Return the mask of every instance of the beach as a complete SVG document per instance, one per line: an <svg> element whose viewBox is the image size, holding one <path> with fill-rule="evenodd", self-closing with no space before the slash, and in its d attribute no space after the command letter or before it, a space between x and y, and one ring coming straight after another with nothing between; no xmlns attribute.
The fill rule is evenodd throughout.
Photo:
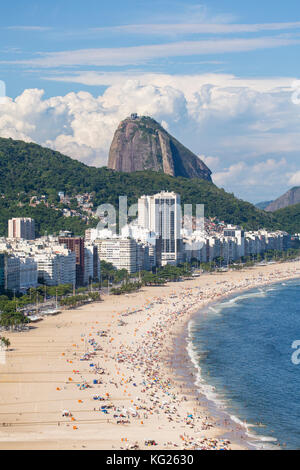
<svg viewBox="0 0 300 470"><path fill-rule="evenodd" d="M277 282L300 277L300 262L289 262L220 273L204 274L192 280L170 283L162 287L144 287L141 291L123 296L105 296L101 302L86 305L77 309L63 311L60 315L50 317L35 325L30 330L19 333L2 333L11 340L11 351L6 352L6 362L0 365L0 449L129 449L133 448L158 450L177 449L242 449L248 446L243 443L244 433L237 425L234 430L231 423L220 424L209 412L205 402L195 387L188 385L195 382L193 368L186 364L189 377L189 383L178 376L177 368L185 368L186 355L177 346L178 339L193 315L206 305L238 292ZM227 438L230 433L235 438Z"/></svg>

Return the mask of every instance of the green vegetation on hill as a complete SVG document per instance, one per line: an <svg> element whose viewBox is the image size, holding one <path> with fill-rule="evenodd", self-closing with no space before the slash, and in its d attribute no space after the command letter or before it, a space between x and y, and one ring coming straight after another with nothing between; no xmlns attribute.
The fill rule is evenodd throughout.
<svg viewBox="0 0 300 470"><path fill-rule="evenodd" d="M299 233L300 233L300 203L298 203L298 204L286 207L287 208L280 209L273 213L273 215L281 226L286 228L286 232L287 231L292 234Z"/></svg>
<svg viewBox="0 0 300 470"><path fill-rule="evenodd" d="M31 217L36 221L37 233L42 236L46 234L59 233L60 230L69 230L79 235L83 235L86 229L89 228L79 217L66 218L59 212L42 204L36 207L30 207L27 203L22 207L19 206L17 200L8 196L4 199L0 199L0 236L5 236L7 233L7 222L9 218L16 217Z"/></svg>
<svg viewBox="0 0 300 470"><path fill-rule="evenodd" d="M59 153L35 144L0 138L0 193L6 197L0 197L0 236L5 235L7 230L7 220L13 216L30 216L36 220L38 232L41 236L47 231L51 233L64 229L73 231L77 234L82 234L88 225L77 217L64 218L62 213L42 204L36 207L29 207L29 197L45 195L51 200L56 200L58 191L63 191L70 196L86 192L94 194L94 210L99 204L110 203L118 207L118 200L119 196L127 195L129 204L135 203L142 194L154 194L162 190L174 191L180 194L183 204L205 204L205 217L216 217L228 223L239 224L246 229L256 229L262 227L273 229L290 227L284 214L280 212L279 216L259 210L250 203L240 200L209 182L201 179L188 179L180 177L176 178L164 174L151 171L132 173L123 173L103 168L88 167L84 164ZM294 219L294 226L297 227L297 221Z"/></svg>

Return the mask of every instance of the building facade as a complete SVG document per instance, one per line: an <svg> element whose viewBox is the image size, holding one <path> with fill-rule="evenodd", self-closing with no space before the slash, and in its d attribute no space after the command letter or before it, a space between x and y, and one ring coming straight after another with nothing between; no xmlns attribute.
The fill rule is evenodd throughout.
<svg viewBox="0 0 300 470"><path fill-rule="evenodd" d="M176 264L182 260L181 226L182 222L182 218L180 201L180 197L178 194L171 192L163 191L163 192L150 196L143 195L138 201L138 225L156 233L161 240L161 251L162 265L169 264Z"/></svg>
<svg viewBox="0 0 300 470"><path fill-rule="evenodd" d="M75 253L76 257L76 286L83 286L85 279L84 275L85 263L85 255L84 242L84 238L80 237L73 237L59 237L58 240L61 245L65 245L68 249Z"/></svg>
<svg viewBox="0 0 300 470"><path fill-rule="evenodd" d="M35 223L33 219L29 218L13 218L8 221L8 238L17 239L34 240L35 238Z"/></svg>
<svg viewBox="0 0 300 470"><path fill-rule="evenodd" d="M96 246L97 244L99 256L101 260L108 262L114 265L118 269L126 269L130 273L136 273L139 269L139 258L138 245L136 241L132 239L128 238L123 239L116 237L115 238L97 239L95 241Z"/></svg>
<svg viewBox="0 0 300 470"><path fill-rule="evenodd" d="M50 286L55 286L61 284L67 284L76 285L76 254L66 249L65 253L61 252L46 252L42 253L40 252L35 255L35 260L37 264L38 274L38 279L40 283Z"/></svg>
<svg viewBox="0 0 300 470"><path fill-rule="evenodd" d="M38 281L38 272L37 263L33 257L26 256L24 253L18 256L20 263L20 290L25 293L29 288L33 287L33 288L37 287Z"/></svg>

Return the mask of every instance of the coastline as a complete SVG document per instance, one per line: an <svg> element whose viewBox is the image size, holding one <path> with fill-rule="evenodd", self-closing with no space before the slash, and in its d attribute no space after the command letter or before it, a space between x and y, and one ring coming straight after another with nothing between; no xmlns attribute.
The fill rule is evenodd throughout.
<svg viewBox="0 0 300 470"><path fill-rule="evenodd" d="M236 443L233 435L231 444L224 443L232 426L218 426L208 410L207 404L194 384L192 388L178 374L178 365L185 369L187 356L183 357L176 349L178 338L182 335L193 315L210 303L218 301L237 293L265 285L300 277L300 262L290 262L257 267L237 272L206 274L191 281L169 284L165 287L153 287L119 298L111 296L103 302L82 307L77 310L65 311L58 317L47 319L29 332L8 334L14 351L7 353L7 363L0 367L0 449L117 449L130 447L137 441L141 449L150 448L144 445L146 440L155 440L158 445L153 449L191 448L204 445L210 448L247 448L238 438ZM92 383L94 376L89 369L89 364L78 359L85 351L90 337L103 347L92 360L105 369L101 385L79 391L77 384ZM97 410L102 403L94 401L92 397L99 394L105 395L106 399L103 403L109 404L118 409L133 409L126 418L131 424L117 424L112 408L106 416ZM66 409L72 412L75 421L61 417L61 411ZM97 331L107 331L107 337L98 337ZM120 320L126 324L120 327Z"/></svg>
<svg viewBox="0 0 300 470"><path fill-rule="evenodd" d="M268 437L264 435L251 432L251 425L245 421L241 421L239 417L231 414L227 404L219 397L219 390L205 380L202 375L201 368L201 358L197 357L193 348L193 342L190 330L195 318L202 315L207 315L207 310L217 308L226 300L229 301L237 299L244 294L253 292L255 295L262 288L271 286L281 285L284 280L289 281L300 279L300 274L299 277L288 279L283 279L254 288L252 287L241 290L237 290L228 296L225 295L216 302L209 303L194 312L185 324L183 329L174 342L174 363L177 378L186 388L190 394L196 396L199 403L207 409L209 414L215 422L217 427L221 427L224 433L223 437L238 445L246 450L277 450L281 448L274 437ZM181 360L186 366L182 367L175 358L181 356Z"/></svg>

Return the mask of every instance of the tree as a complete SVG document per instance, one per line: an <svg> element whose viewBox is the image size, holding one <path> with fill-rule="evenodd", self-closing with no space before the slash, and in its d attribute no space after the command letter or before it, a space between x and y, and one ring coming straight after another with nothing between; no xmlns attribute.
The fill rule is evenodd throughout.
<svg viewBox="0 0 300 470"><path fill-rule="evenodd" d="M6 347L7 350L9 348L11 344L9 339L4 337L0 337L0 343L1 347Z"/></svg>
<svg viewBox="0 0 300 470"><path fill-rule="evenodd" d="M282 228L293 233L300 232L300 204L271 214L258 209L249 203L238 199L211 183L198 178L192 179L171 176L150 170L133 173L122 173L104 168L94 168L54 151L35 144L0 138L0 193L6 196L0 199L0 235L5 236L7 232L7 220L12 217L27 216L35 219L38 234L44 234L45 230L53 233L63 229L72 231L78 235L83 234L85 229L96 225L98 220L91 218L88 227L85 221L78 217L64 217L61 211L40 204L36 207L31 207L28 203L31 197L45 195L49 202L53 202L58 209L57 194L61 190L73 200L76 194L88 192L92 195L92 202L95 207L104 202L112 204L116 207L118 203L119 194L126 194L130 205L137 202L138 198L143 194L154 194L164 189L178 193L181 197L182 204L192 204L195 212L195 206L200 202L205 205L205 213L208 218L216 216L227 223L240 225L249 230L255 230L259 228L274 229ZM17 205L20 201L25 204L22 208ZM74 200L74 208L78 207Z"/></svg>
<svg viewBox="0 0 300 470"><path fill-rule="evenodd" d="M0 327L1 327L7 330L22 330L26 324L30 323L30 320L21 313L17 312L18 313L12 312L5 312L1 314L0 319Z"/></svg>

